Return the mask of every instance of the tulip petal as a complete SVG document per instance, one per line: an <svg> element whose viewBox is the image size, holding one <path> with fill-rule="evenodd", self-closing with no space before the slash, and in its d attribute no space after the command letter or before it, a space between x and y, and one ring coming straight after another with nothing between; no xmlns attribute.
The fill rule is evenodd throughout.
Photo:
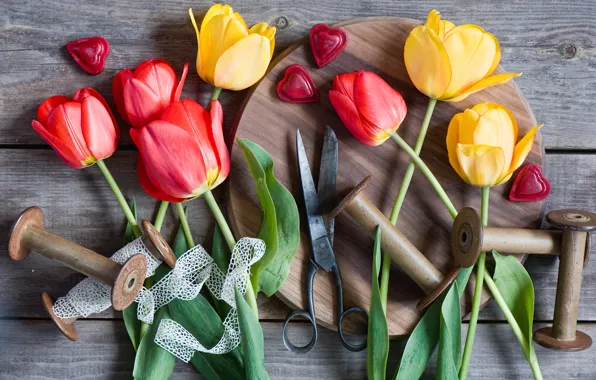
<svg viewBox="0 0 596 380"><path fill-rule="evenodd" d="M94 157L99 160L104 159L112 155L116 148L118 143L118 136L117 127L114 123L111 115L109 111L100 100L92 96L88 96L83 99L81 103L81 120L82 132L86 143L89 150Z"/></svg>
<svg viewBox="0 0 596 380"><path fill-rule="evenodd" d="M211 19L218 15L224 15L231 18L235 19L242 23L246 29L248 29L247 25L243 18L238 12L234 12L231 6L227 4L226 5L218 4L214 4L210 8L205 15L201 24L201 29L202 31Z"/></svg>
<svg viewBox="0 0 596 380"><path fill-rule="evenodd" d="M459 125L459 129L458 142L464 144L474 144L473 133L480 116L473 107L472 109L466 109L463 113L462 119Z"/></svg>
<svg viewBox="0 0 596 380"><path fill-rule="evenodd" d="M505 176L512 161L517 131L517 124L515 119L505 107L493 103L488 104L491 108L482 113L473 132L473 144L497 146L503 150L505 164L502 175Z"/></svg>
<svg viewBox="0 0 596 380"><path fill-rule="evenodd" d="M118 112L127 124L131 124L127 115L124 97L124 86L132 77L132 71L127 68L117 73L113 80L112 85L112 92L115 104Z"/></svg>
<svg viewBox="0 0 596 380"><path fill-rule="evenodd" d="M181 101L170 105L162 114L161 119L162 120L175 125L185 130L192 138L199 150L202 157L201 161L205 166L201 169L212 176L206 178L208 186L211 186L216 179L219 172L220 163L215 151L216 147L216 142L214 138L211 116L206 110L193 100L187 99ZM220 123L219 128L222 128Z"/></svg>
<svg viewBox="0 0 596 380"><path fill-rule="evenodd" d="M532 148L536 134L543 125L539 125L534 127L519 141L515 147L511 164L507 173L499 182L503 182L511 176L511 174L521 166L527 157Z"/></svg>
<svg viewBox="0 0 596 380"><path fill-rule="evenodd" d="M161 104L161 110L170 104L176 83L176 75L172 67L165 61L161 59L153 59L142 62L136 69L133 74L134 79L143 83L148 88L156 94L158 100Z"/></svg>
<svg viewBox="0 0 596 380"><path fill-rule="evenodd" d="M57 96L53 96L47 99L38 107L37 114L38 122L46 126L49 115L52 111L54 109L58 106L72 100L66 96L58 95Z"/></svg>
<svg viewBox="0 0 596 380"><path fill-rule="evenodd" d="M223 113L221 105L217 99L211 102L210 112L211 120L211 132L215 143L214 147L218 162L218 168L217 178L210 184L210 188L216 187L226 179L230 171L230 157L223 133Z"/></svg>
<svg viewBox="0 0 596 380"><path fill-rule="evenodd" d="M436 32L424 26L418 26L411 31L405 43L404 50L404 59L407 71L413 83L419 91L434 99L440 98L448 87L451 80L451 67L447 53Z"/></svg>
<svg viewBox="0 0 596 380"><path fill-rule="evenodd" d="M349 97L338 91L334 90L329 90L329 100L345 126L356 139L362 143L371 146L375 146L380 145L383 141L372 140L365 131L354 103Z"/></svg>
<svg viewBox="0 0 596 380"><path fill-rule="evenodd" d="M461 166L462 170L466 177L465 180L470 184L481 187L492 186L496 184L502 172L505 164L502 148L485 145L469 144L458 144L457 151L458 160Z"/></svg>
<svg viewBox="0 0 596 380"><path fill-rule="evenodd" d="M449 161L452 167L461 178L467 181L467 178L462 170L458 160L458 146L460 126L462 122L464 115L463 113L457 113L452 119L448 127L446 140L446 144L448 153Z"/></svg>
<svg viewBox="0 0 596 380"><path fill-rule="evenodd" d="M68 102L57 106L49 116L44 130L48 133L42 135L55 149L65 162L74 168L75 166L68 163L80 163L76 167L86 166L95 161L95 157L87 147L81 125L82 113L82 108L81 103L75 102ZM47 139L48 135L54 136L55 140ZM54 140L62 142L59 146Z"/></svg>
<svg viewBox="0 0 596 380"><path fill-rule="evenodd" d="M447 102L458 102L464 99L470 95L474 93L482 90L489 87L506 83L512 79L521 75L521 73L503 73L490 76L481 80L463 92L452 98L443 100Z"/></svg>
<svg viewBox="0 0 596 380"><path fill-rule="evenodd" d="M434 9L430 11L429 12L427 16L427 20L424 25L425 26L433 31L438 34L439 33L440 25L439 26L441 19L440 12L435 9Z"/></svg>
<svg viewBox="0 0 596 380"><path fill-rule="evenodd" d="M477 25L468 24L458 26L453 29L447 34L443 43L450 61L452 72L452 77L449 86L440 99L448 99L457 95L482 79L489 75L496 55L499 50L498 43L494 38Z"/></svg>
<svg viewBox="0 0 596 380"><path fill-rule="evenodd" d="M109 106L104 98L97 91L92 88L86 87L88 88L81 88L74 94L73 98L75 101L82 102L83 99L88 96L91 96L99 100L104 107L107 111L112 120L117 135L117 139L119 139L119 128L117 128L117 124L113 114L112 113Z"/></svg>
<svg viewBox="0 0 596 380"><path fill-rule="evenodd" d="M252 34L247 37L239 41L222 54L215 68L214 81L214 86L232 90L242 90L251 86L261 79L266 72L271 57L270 48L270 42L267 38L257 34Z"/></svg>
<svg viewBox="0 0 596 380"><path fill-rule="evenodd" d="M334 77L333 86L333 90L339 91L342 94L346 96L354 103L354 84L359 71L354 71L354 72L339 74Z"/></svg>
<svg viewBox="0 0 596 380"><path fill-rule="evenodd" d="M162 201L178 203L185 201L187 199L181 198L176 198L169 195L162 191L152 183L147 173L143 159L140 154L137 161L137 172L140 184L144 191L148 193L152 197Z"/></svg>
<svg viewBox="0 0 596 380"><path fill-rule="evenodd" d="M270 51L271 59L273 55L275 46L275 41L276 27L270 27L266 22L262 22L252 26L249 30L249 35L254 33L259 34L269 39L270 43Z"/></svg>
<svg viewBox="0 0 596 380"><path fill-rule="evenodd" d="M188 72L188 67L189 67L188 63L184 64L184 65L180 80L177 85L176 89L172 97L171 102L178 102L180 98L183 88Z"/></svg>
<svg viewBox="0 0 596 380"><path fill-rule="evenodd" d="M47 131L45 127L40 123L36 120L32 120L32 127L55 151L64 163L70 167L75 169L79 169L87 166L88 165L82 162L79 156L73 155L72 151L70 146L64 142Z"/></svg>
<svg viewBox="0 0 596 380"><path fill-rule="evenodd" d="M385 141L397 130L406 115L406 106L403 97L375 73L368 71L359 71L354 82L354 102L363 123L367 128L366 133L374 140Z"/></svg>
<svg viewBox="0 0 596 380"><path fill-rule="evenodd" d="M144 171L143 175L148 181L143 180L148 189L156 195L164 193L172 198L187 199L199 196L207 189L207 179L202 154L191 135L185 130L173 124L157 119L139 130L131 129L130 134L140 152L140 156L143 161ZM160 189L156 193L155 188ZM148 185L149 181L153 186Z"/></svg>
<svg viewBox="0 0 596 380"><path fill-rule="evenodd" d="M223 87L216 84L215 75L216 67L221 60L224 53L231 49L237 43L248 37L248 30L244 24L223 14L213 17L205 26L201 28L199 53L200 57L199 72L200 77L209 83L214 84L218 87ZM243 61L236 63L240 67L251 62L248 61ZM238 57L230 57L235 60ZM268 39L266 44L270 45Z"/></svg>
<svg viewBox="0 0 596 380"><path fill-rule="evenodd" d="M145 83L135 78L132 78L124 84L123 92L123 96L125 100L125 111L128 116L129 124L136 128L140 128L146 125L150 122L159 118L167 104L164 106L158 94Z"/></svg>

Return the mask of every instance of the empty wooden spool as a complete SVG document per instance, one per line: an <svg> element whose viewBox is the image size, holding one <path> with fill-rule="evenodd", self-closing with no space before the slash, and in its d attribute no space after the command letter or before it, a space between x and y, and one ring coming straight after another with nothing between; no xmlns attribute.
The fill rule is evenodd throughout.
<svg viewBox="0 0 596 380"><path fill-rule="evenodd" d="M426 293L426 297L422 298L417 305L418 309L423 309L429 305L445 291L458 274L460 268L455 268L444 275L391 223L377 207L372 204L362 191L370 181L372 177L368 176L359 183L346 197L342 199L336 208L328 215L332 219L345 210L373 239L378 225L381 227L381 247L383 251L389 253L396 264Z"/></svg>
<svg viewBox="0 0 596 380"><path fill-rule="evenodd" d="M554 349L572 351L584 350L591 346L593 340L586 334L577 330L577 320L583 268L585 261L589 258L590 240L589 231L596 229L596 214L578 210L558 210L549 212L546 217L547 222L560 230L545 230L483 227L479 216L474 209L464 208L458 215L452 228L451 244L454 257L457 264L463 267L473 266L481 252L495 250L501 253L526 254L559 255L560 260L553 322L553 326L537 330L534 335L534 340L543 346Z"/></svg>

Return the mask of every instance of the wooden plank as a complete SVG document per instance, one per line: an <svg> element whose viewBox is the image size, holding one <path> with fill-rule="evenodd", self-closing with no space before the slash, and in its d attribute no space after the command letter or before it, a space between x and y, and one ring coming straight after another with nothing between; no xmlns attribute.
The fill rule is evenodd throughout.
<svg viewBox="0 0 596 380"><path fill-rule="evenodd" d="M181 0L170 1L163 5L147 0L136 2L132 5L125 1L101 2L70 0L40 3L32 0L5 0L0 5L0 122L0 144L38 144L42 142L29 126L37 105L45 98L58 93L71 94L79 87L94 86L113 104L111 96L111 79L118 70L135 65L143 59L159 56L166 58L179 70L183 62L194 62L196 49L195 37L186 12L190 4ZM504 4L498 0L484 1L462 11L459 3L448 0L399 1L379 0L364 2L353 1L334 4L304 0L249 0L234 4L249 24L264 20L278 27L277 52L306 35L311 26L319 22L336 22L357 17L376 16L398 16L423 19L431 8L438 8L448 20L458 23L476 22L500 38L503 52L502 63L507 70L525 72L516 80L529 100L538 121L547 125L543 130L546 148L589 149L595 147L596 137L592 132L596 111L590 102L596 95L596 88L591 80L596 72L594 43L596 3L577 0L562 3L554 0L539 2L522 1ZM111 43L112 49L105 72L95 77L89 76L76 67L64 49L67 41L90 35L104 35ZM196 97L205 105L211 89L199 80L192 67L184 96ZM225 92L222 98L228 126L238 109L243 93ZM196 13L200 18L210 4L196 4ZM131 143L124 132L123 143ZM74 8L78 16L71 17Z"/></svg>
<svg viewBox="0 0 596 380"><path fill-rule="evenodd" d="M3 208L0 214L0 229L7 232L25 206L40 205L46 212L46 223L49 230L108 256L120 247L124 223L124 219L118 205L97 168L92 167L77 171L64 166L51 150L3 150L0 155L0 192L3 196ZM0 317L46 317L40 302L39 293L44 290L55 296L63 295L83 277L45 258L35 254L20 262L11 262L6 253L8 234L0 234L0 289L7 290L0 293ZM596 156L579 154L547 154L547 167L553 190L547 204L547 209L553 209L573 207L591 209L596 203L596 193L592 191L592 182L596 175ZM536 320L552 320L558 265L558 258L549 257L531 257L525 262L536 289ZM106 161L127 197L136 196L140 217L151 218L158 203L145 194L139 186L135 174L135 152L119 152ZM596 260L591 260L585 269L579 316L580 320L591 321L596 320ZM208 210L201 199L190 202L190 223L197 242L206 243L213 223ZM259 297L261 318L268 320L282 320L289 310L277 298ZM502 314L495 307L490 306L480 316L486 320L503 320ZM111 312L94 317L103 318L112 318L120 316ZM174 213L170 210L166 226L171 226L174 221ZM171 228L165 228L165 236L172 237ZM389 286L400 286L395 281Z"/></svg>
<svg viewBox="0 0 596 380"><path fill-rule="evenodd" d="M122 321L83 321L78 324L81 339L77 342L67 341L48 321L0 320L0 378L7 380L29 379L33 380L75 378L96 380L130 378L134 361L134 352L129 342ZM262 323L265 339L265 356L266 366L272 379L366 379L366 352L352 353L342 347L335 332L321 328L317 346L305 356L288 353L281 340L281 323ZM504 324L479 324L477 330L474 349L468 379L514 380L531 378L531 372L508 325ZM564 354L535 345L544 378L561 380L582 379L592 379L596 377L596 366L592 350ZM170 380L194 379L200 378L190 365L178 361ZM393 341L388 368L391 375L397 366L405 341ZM297 343L306 339L310 333L310 326L300 325L291 329L291 339L296 339ZM434 357L422 379L427 380L434 379ZM588 332L593 331L594 324L583 324L579 327ZM463 325L464 337L467 325Z"/></svg>

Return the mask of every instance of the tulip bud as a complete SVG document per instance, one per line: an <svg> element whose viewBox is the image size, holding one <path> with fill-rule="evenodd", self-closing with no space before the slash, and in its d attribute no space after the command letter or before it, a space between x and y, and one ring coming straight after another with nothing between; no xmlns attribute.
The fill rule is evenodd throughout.
<svg viewBox="0 0 596 380"><path fill-rule="evenodd" d="M137 166L140 182L145 191L152 196L163 201L180 202L201 196L207 190L213 189L225 180L230 171L230 157L224 140L222 127L223 115L219 101L212 101L209 113L193 100L185 99L168 106L159 120L153 121L146 126L139 129L131 129L130 134L139 151L139 157Z"/></svg>
<svg viewBox="0 0 596 380"><path fill-rule="evenodd" d="M173 69L166 61L159 59L150 59L138 65L134 72L127 68L121 71L113 79L113 95L118 111L125 121L135 128L140 128L159 118L167 106L179 100L188 70L188 64L185 64L179 83Z"/></svg>
<svg viewBox="0 0 596 380"><path fill-rule="evenodd" d="M405 42L404 51L404 61L410 78L419 91L431 98L451 102L456 102L464 99L471 94L489 87L507 82L522 73L507 73L492 75L499 63L501 55L499 42L492 34L485 31L477 25L469 24L456 26L447 20L441 20L439 11L431 10L428 15L426 23L413 29Z"/></svg>
<svg viewBox="0 0 596 380"><path fill-rule="evenodd" d="M368 71L356 71L351 73L340 74L335 77L333 83L333 88L329 93L329 99L344 124L357 140L367 145L374 146L380 145L396 132L406 115L407 109L403 98L400 93L392 88L381 78L375 73Z"/></svg>
<svg viewBox="0 0 596 380"><path fill-rule="evenodd" d="M465 182L481 187L492 186L505 182L510 179L512 173L520 167L531 150L535 135L542 125L533 127L517 144L518 128L515 118L507 108L501 105L493 103L480 103L473 107L455 115L449 124L446 142L450 163L454 169Z"/></svg>
<svg viewBox="0 0 596 380"><path fill-rule="evenodd" d="M241 15L234 11L230 5L215 4L208 11L203 20L199 30L191 8L189 14L196 33L198 48L196 64L199 76L205 81L216 87L233 90L242 90L251 86L259 80L265 73L274 51L276 28L270 27L265 23L258 23L249 29Z"/></svg>
<svg viewBox="0 0 596 380"><path fill-rule="evenodd" d="M81 168L91 165L97 161L111 156L116 149L119 137L119 130L112 114L103 97L92 88L82 88L77 91L72 99L65 96L53 96L39 105L37 119L32 121L33 128L57 153L66 164L73 168Z"/></svg>

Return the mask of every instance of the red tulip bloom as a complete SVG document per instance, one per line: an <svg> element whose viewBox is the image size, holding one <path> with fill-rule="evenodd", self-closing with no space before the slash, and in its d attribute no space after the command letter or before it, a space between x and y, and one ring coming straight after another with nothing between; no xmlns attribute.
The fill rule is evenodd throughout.
<svg viewBox="0 0 596 380"><path fill-rule="evenodd" d="M222 127L223 115L220 103L216 100L211 102L210 113L193 100L185 99L171 104L164 112L160 118L139 129L131 129L130 134L139 151L139 158L137 166L140 182L145 191L152 196L163 201L180 202L201 196L206 191L216 187L227 178L230 168L230 157L224 140Z"/></svg>
<svg viewBox="0 0 596 380"><path fill-rule="evenodd" d="M118 111L127 123L136 128L140 128L159 118L167 106L179 100L188 70L188 64L185 64L180 81L178 82L173 68L165 61L161 59L150 59L138 65L134 72L127 68L119 72L113 80L113 95Z"/></svg>
<svg viewBox="0 0 596 380"><path fill-rule="evenodd" d="M380 145L390 137L399 127L406 115L407 109L402 95L391 87L375 73L368 71L356 71L351 73L339 74L334 79L333 88L329 93L329 99L342 121L351 133L361 142L367 145L374 146Z"/></svg>
<svg viewBox="0 0 596 380"><path fill-rule="evenodd" d="M42 103L38 108L37 119L32 121L33 128L39 135L51 145L65 163L73 168L81 168L91 165L97 161L111 156L116 149L119 137L119 130L112 114L105 100L98 92L91 88L82 88L77 91L72 99L65 96L53 96Z"/></svg>

